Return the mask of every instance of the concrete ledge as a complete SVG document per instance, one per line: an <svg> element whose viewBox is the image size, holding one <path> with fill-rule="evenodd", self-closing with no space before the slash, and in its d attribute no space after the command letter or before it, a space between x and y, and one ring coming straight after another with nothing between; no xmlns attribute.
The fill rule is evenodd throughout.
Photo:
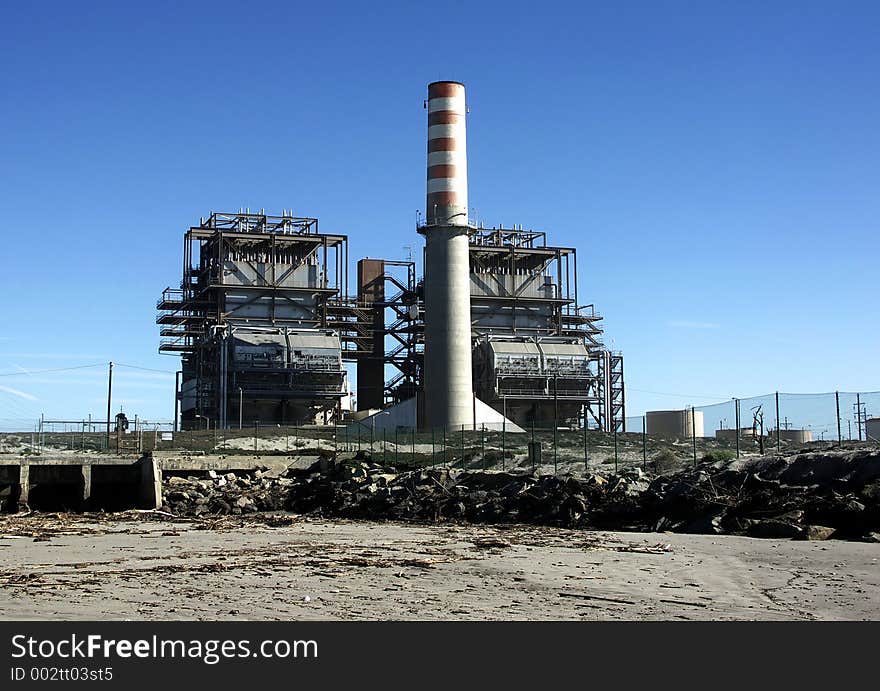
<svg viewBox="0 0 880 691"><path fill-rule="evenodd" d="M63 493L65 508L88 509L94 502L142 508L159 508L162 504L161 467L149 453L138 459L93 455L72 455L52 457L11 457L7 455L0 459L0 488L9 487L9 510L24 510L37 500L35 493L37 489L51 493L56 493L54 501L59 502L58 493Z"/></svg>
<svg viewBox="0 0 880 691"><path fill-rule="evenodd" d="M259 468L277 476L290 468L306 468L314 464L320 457L316 455L195 455L148 452L139 458L94 454L70 454L43 456L0 455L0 488L10 487L8 510L27 509L32 500L39 504L38 493L44 498L54 492L56 502L61 503L59 496L64 495L63 503L66 508L78 509L102 508L109 504L133 508L156 509L163 505L162 475L207 473L212 470L220 473L253 471Z"/></svg>

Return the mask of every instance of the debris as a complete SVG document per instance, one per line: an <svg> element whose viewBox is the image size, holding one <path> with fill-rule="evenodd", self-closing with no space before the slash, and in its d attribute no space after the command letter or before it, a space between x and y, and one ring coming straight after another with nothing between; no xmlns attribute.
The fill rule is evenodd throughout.
<svg viewBox="0 0 880 691"><path fill-rule="evenodd" d="M476 538L472 541L475 546L481 549L502 548L507 548L511 547L511 543L503 539L495 537L486 537L484 538Z"/></svg>
<svg viewBox="0 0 880 691"><path fill-rule="evenodd" d="M836 531L835 528L825 526L813 525L806 526L802 537L807 540L811 540L820 541L829 539Z"/></svg>
<svg viewBox="0 0 880 691"><path fill-rule="evenodd" d="M747 535L767 538L844 539L871 540L880 530L880 448L866 448L741 459L723 459L652 478L637 468L622 469L619 473L576 476L537 475L524 471L486 471L428 468L402 470L391 465L378 463L366 453L354 459L332 463L319 460L309 467L291 468L278 478L262 472L166 479L163 511L176 516L235 515L283 511L304 515L358 519L497 524L526 523L561 527ZM490 536L474 542L478 549L504 548L505 541ZM620 548L624 551L664 552L664 545Z"/></svg>
<svg viewBox="0 0 880 691"><path fill-rule="evenodd" d="M637 602L633 600L592 595L582 594L578 593L560 592L558 596L563 597L578 598L596 600L624 604L637 604Z"/></svg>

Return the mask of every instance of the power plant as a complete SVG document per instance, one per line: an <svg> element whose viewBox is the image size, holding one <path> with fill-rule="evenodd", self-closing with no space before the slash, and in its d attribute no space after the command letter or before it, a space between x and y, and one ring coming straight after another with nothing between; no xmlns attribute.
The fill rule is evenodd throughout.
<svg viewBox="0 0 880 691"><path fill-rule="evenodd" d="M426 208L415 229L424 239L424 277L417 277L416 262L364 257L357 262L356 290L349 292L348 236L318 232L318 220L284 211L279 217L242 208L236 213L212 213L185 232L181 286L166 289L157 304L161 352L182 355L175 395L175 418L181 429L224 428L255 424L336 425L348 419L352 389L356 392L359 419L372 414L371 427L402 426L421 429L521 428L554 425L624 431L625 405L622 354L609 351L602 343L601 315L579 299L577 249L548 244L547 232L476 224L468 216L465 86L459 82L441 81L428 85ZM356 382L349 382L345 363L356 364Z"/></svg>

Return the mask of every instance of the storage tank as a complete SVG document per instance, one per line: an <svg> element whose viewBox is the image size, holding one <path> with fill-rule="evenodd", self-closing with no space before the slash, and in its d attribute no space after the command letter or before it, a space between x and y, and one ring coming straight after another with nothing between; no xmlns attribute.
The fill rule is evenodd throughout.
<svg viewBox="0 0 880 691"><path fill-rule="evenodd" d="M880 441L880 418L875 417L865 420L865 427L868 440L875 441Z"/></svg>
<svg viewBox="0 0 880 691"><path fill-rule="evenodd" d="M805 444L813 441L812 431L804 429L781 429L779 432L779 436L782 441L798 444ZM770 435L772 438L773 434Z"/></svg>
<svg viewBox="0 0 880 691"><path fill-rule="evenodd" d="M702 437L704 433L704 427L703 412L690 409L680 410L648 411L646 415L646 428L647 434L675 438L692 438L693 434L697 437Z"/></svg>

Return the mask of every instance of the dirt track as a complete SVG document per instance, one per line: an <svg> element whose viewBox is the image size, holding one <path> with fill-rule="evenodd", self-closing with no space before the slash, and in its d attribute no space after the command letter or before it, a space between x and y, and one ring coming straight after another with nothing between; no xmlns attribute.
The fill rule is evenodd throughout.
<svg viewBox="0 0 880 691"><path fill-rule="evenodd" d="M880 545L844 542L801 542L690 535L591 532L531 527L415 526L383 523L306 521L295 518L281 518L275 527L262 523L225 520L214 524L131 519L94 522L94 517L4 517L0 523L0 617L7 619L736 619L880 619Z"/></svg>

